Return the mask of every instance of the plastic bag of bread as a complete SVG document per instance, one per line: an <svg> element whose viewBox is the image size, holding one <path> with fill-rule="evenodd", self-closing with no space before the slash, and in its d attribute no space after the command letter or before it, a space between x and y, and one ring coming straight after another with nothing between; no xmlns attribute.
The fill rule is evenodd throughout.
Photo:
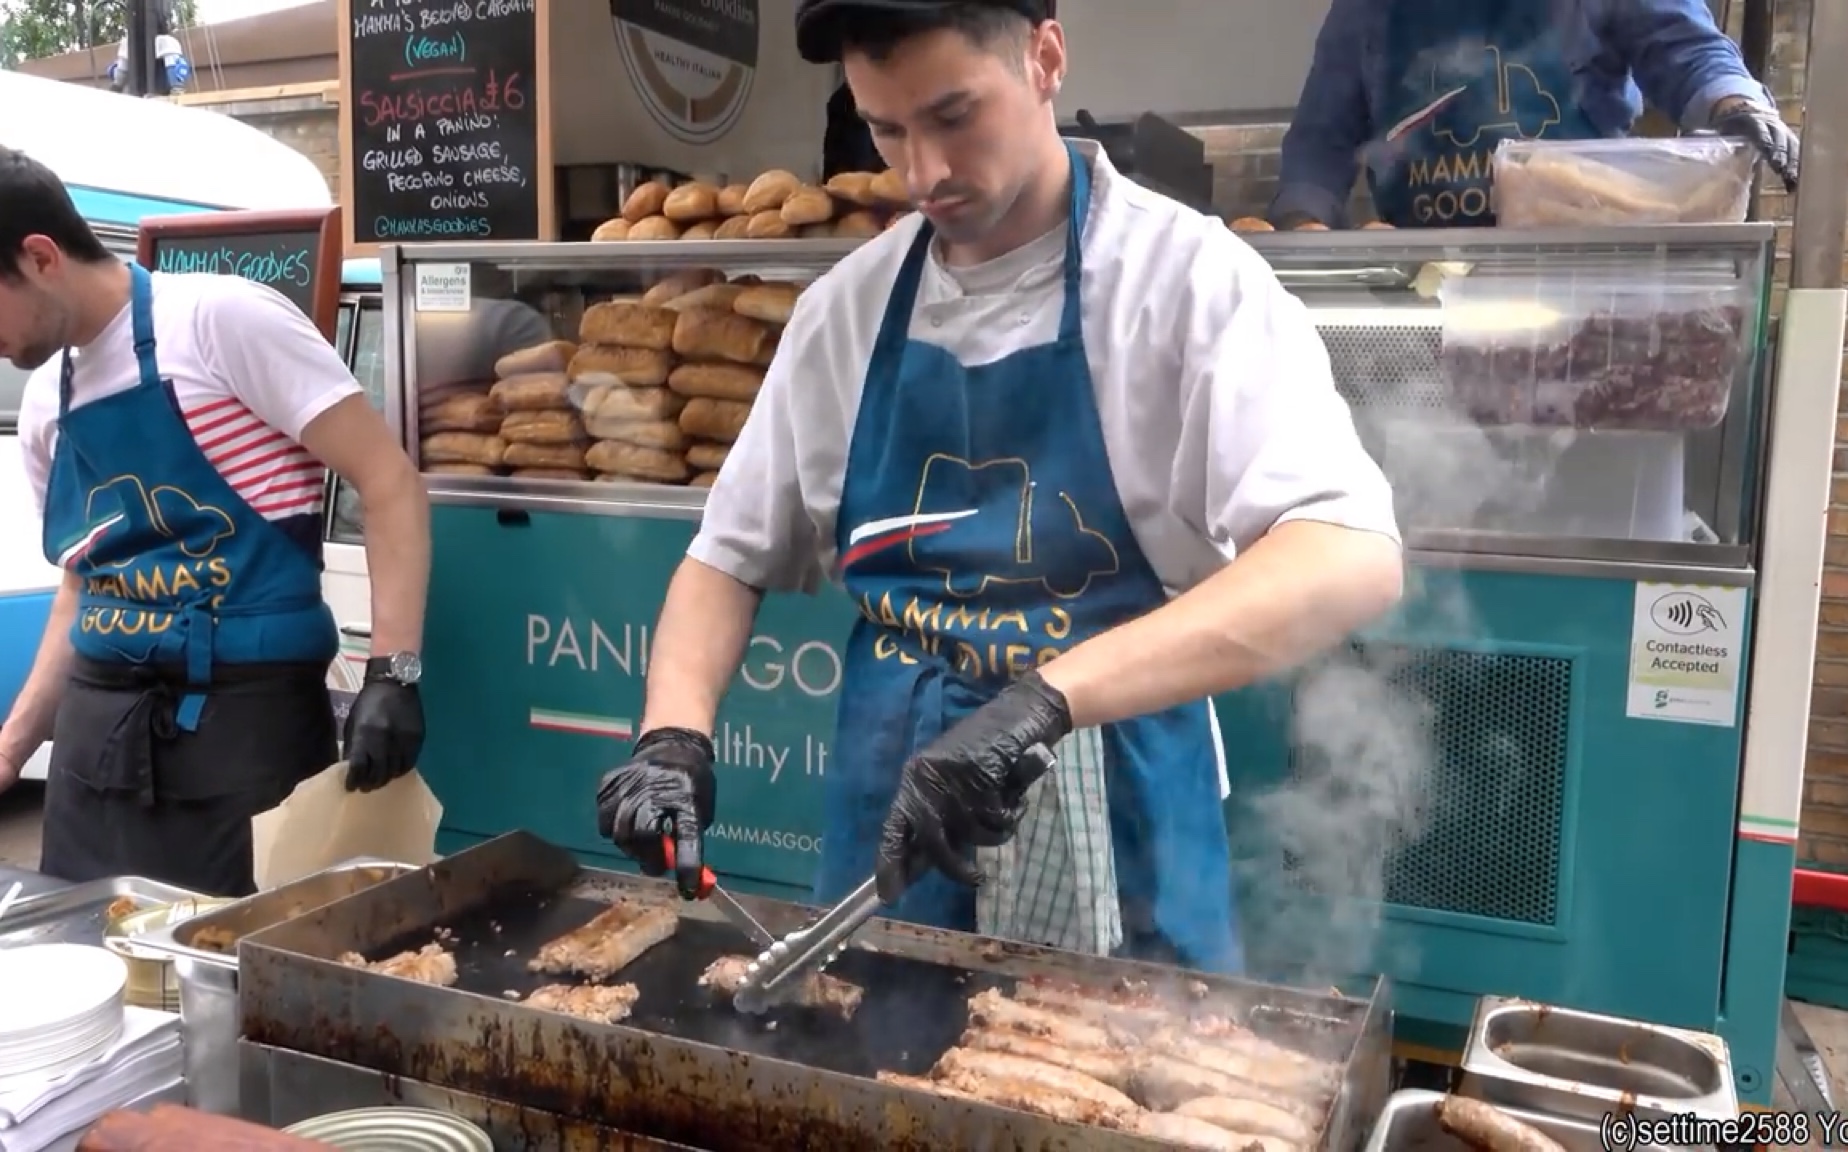
<svg viewBox="0 0 1848 1152"><path fill-rule="evenodd" d="M1670 138L1632 138L1585 141L1503 141L1495 151L1493 199L1498 225L1505 227L1584 227L1684 223L1736 223L1744 220L1749 207L1751 179L1758 154L1743 142L1719 135Z"/></svg>

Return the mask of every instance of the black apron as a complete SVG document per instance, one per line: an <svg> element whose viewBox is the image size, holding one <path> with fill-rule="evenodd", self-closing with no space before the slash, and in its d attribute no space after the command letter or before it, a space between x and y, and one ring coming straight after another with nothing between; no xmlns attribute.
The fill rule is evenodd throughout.
<svg viewBox="0 0 1848 1152"><path fill-rule="evenodd" d="M44 816L42 872L73 883L132 874L213 896L236 897L255 892L250 819L285 800L297 784L338 760L337 734L323 666L308 664L217 666L196 728L182 731L175 713L188 684L184 670L156 671L78 658L57 715Z"/></svg>

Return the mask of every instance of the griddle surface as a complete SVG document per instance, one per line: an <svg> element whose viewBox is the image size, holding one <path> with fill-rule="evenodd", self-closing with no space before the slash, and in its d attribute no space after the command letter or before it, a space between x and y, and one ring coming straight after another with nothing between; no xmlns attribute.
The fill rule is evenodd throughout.
<svg viewBox="0 0 1848 1152"><path fill-rule="evenodd" d="M921 1074L959 1039L967 1024L967 998L1002 981L985 975L878 953L850 949L827 972L864 989L862 1005L850 1022L825 1009L781 1006L758 1018L735 1011L729 999L697 984L708 964L725 955L755 955L757 947L731 926L682 918L675 936L651 949L606 983L634 983L641 994L625 1026L858 1076L887 1070ZM503 1000L522 999L545 984L592 981L528 971L526 964L543 943L576 929L609 906L607 902L554 893L533 893L495 902L493 907L437 926L437 939L454 954L458 967L457 989ZM420 947L433 938L427 929L379 949L373 959Z"/></svg>

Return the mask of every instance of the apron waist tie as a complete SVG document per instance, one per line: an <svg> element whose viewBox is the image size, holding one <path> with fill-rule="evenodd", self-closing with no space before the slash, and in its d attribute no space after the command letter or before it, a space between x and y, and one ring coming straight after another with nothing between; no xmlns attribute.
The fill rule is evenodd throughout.
<svg viewBox="0 0 1848 1152"><path fill-rule="evenodd" d="M206 689L212 682L216 621L213 612L198 606L186 610L186 668L187 690L180 700L176 718L179 729L188 732L196 731L202 715Z"/></svg>

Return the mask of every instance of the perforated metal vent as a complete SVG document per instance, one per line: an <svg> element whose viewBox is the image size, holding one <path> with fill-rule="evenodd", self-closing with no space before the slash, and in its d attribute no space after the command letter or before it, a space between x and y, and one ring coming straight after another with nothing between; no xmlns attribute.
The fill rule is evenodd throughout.
<svg viewBox="0 0 1848 1152"><path fill-rule="evenodd" d="M1411 837L1402 837L1387 851L1385 897L1392 904L1540 925L1555 924L1558 911L1560 849L1569 747L1568 730L1573 664L1561 658L1374 646L1363 651L1366 666L1384 670L1393 695L1406 697L1408 710L1423 712L1432 762L1421 825Z"/></svg>
<svg viewBox="0 0 1848 1152"><path fill-rule="evenodd" d="M1440 326L1332 323L1321 321L1317 323L1330 357L1334 381L1341 395L1355 408L1427 411L1444 411L1456 408L1438 361L1443 337Z"/></svg>

